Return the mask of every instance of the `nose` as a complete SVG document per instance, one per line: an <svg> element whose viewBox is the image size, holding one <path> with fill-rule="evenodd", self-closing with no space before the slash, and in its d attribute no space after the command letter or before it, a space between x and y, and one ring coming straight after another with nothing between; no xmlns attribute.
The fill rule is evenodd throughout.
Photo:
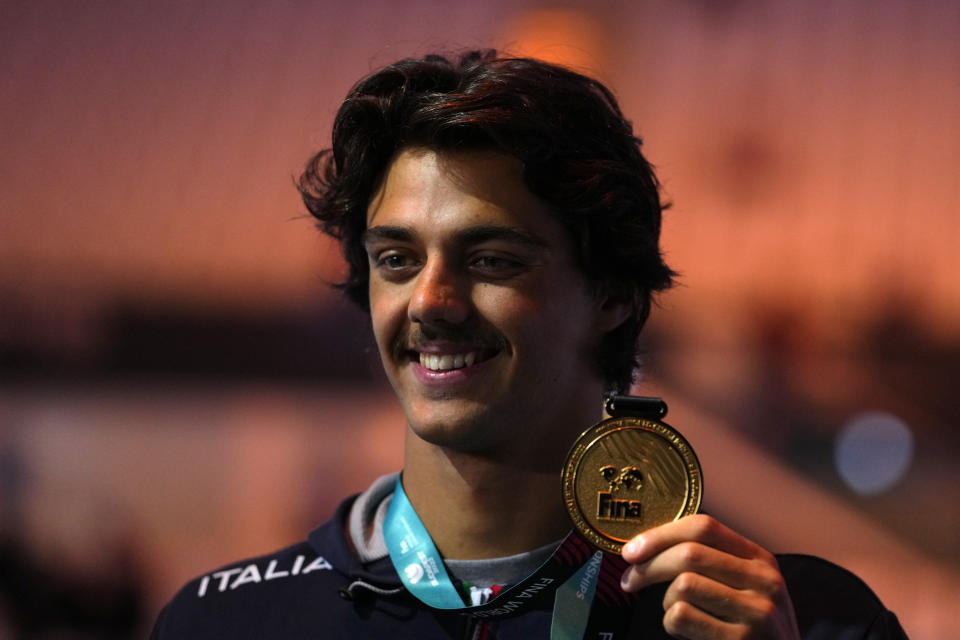
<svg viewBox="0 0 960 640"><path fill-rule="evenodd" d="M428 262L417 275L413 293L408 306L409 321L426 325L445 324L455 325L463 323L469 317L470 311L469 295L467 290L468 284L465 279L441 259L428 260Z"/></svg>

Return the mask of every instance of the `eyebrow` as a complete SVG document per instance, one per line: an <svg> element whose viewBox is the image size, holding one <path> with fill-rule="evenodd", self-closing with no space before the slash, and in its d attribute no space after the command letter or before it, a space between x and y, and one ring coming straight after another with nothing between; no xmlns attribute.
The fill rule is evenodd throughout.
<svg viewBox="0 0 960 640"><path fill-rule="evenodd" d="M548 246L546 242L538 236L522 228L496 225L479 225L456 231L455 236L456 241L461 244L468 245L497 240L512 242L532 247L543 248ZM384 225L369 228L362 234L362 241L364 245L381 240L388 240L404 242L410 242L416 240L416 234L408 227Z"/></svg>
<svg viewBox="0 0 960 640"><path fill-rule="evenodd" d="M517 243L534 247L547 247L547 243L538 236L522 228L493 225L481 225L466 229L456 235L466 244L476 244L493 240L500 240Z"/></svg>
<svg viewBox="0 0 960 640"><path fill-rule="evenodd" d="M379 240L391 240L395 241L408 242L415 239L415 235L412 231L405 227L395 226L377 226L366 229L362 235L361 240L364 245Z"/></svg>

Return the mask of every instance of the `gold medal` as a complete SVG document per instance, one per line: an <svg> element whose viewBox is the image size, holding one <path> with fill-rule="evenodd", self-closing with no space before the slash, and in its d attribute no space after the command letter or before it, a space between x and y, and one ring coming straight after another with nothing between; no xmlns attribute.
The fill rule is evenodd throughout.
<svg viewBox="0 0 960 640"><path fill-rule="evenodd" d="M568 454L563 470L562 480L565 505L576 528L590 543L603 550L619 554L624 543L642 531L697 512L702 498L702 475L700 465L691 447L681 435L663 422L639 417L617 417L602 421L584 432L577 440Z"/></svg>

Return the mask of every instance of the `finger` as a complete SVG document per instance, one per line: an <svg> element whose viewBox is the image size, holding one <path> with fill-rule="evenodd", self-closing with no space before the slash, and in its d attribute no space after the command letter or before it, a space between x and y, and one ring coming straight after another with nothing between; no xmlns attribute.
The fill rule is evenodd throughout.
<svg viewBox="0 0 960 640"><path fill-rule="evenodd" d="M711 616L727 622L748 624L765 623L773 614L775 607L770 598L751 590L738 590L704 576L693 573L681 573L669 586L664 596L663 605L665 612L679 602L685 602Z"/></svg>
<svg viewBox="0 0 960 640"><path fill-rule="evenodd" d="M750 589L769 596L783 588L783 579L776 566L771 566L763 559L744 559L696 542L681 542L663 551L647 562L632 566L623 574L622 585L625 591L635 591L655 583L672 581L683 573L693 573L701 575L736 589Z"/></svg>
<svg viewBox="0 0 960 640"><path fill-rule="evenodd" d="M706 613L689 603L681 601L674 604L665 611L663 622L664 630L673 637L683 640L720 640L736 637L744 637L745 628L741 625L720 620Z"/></svg>
<svg viewBox="0 0 960 640"><path fill-rule="evenodd" d="M773 556L760 546L728 528L712 517L704 514L696 514L649 529L630 540L623 547L622 553L623 559L632 564L640 564L652 558L666 549L679 543L687 541L698 542L741 558L760 558L771 564L776 564Z"/></svg>

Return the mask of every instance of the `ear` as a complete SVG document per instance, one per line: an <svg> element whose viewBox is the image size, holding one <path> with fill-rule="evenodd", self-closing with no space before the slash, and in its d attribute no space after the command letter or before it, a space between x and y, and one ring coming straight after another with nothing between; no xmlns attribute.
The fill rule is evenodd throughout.
<svg viewBox="0 0 960 640"><path fill-rule="evenodd" d="M609 333L624 323L634 310L634 306L629 295L617 294L608 286L603 286L598 290L596 301L597 305L596 322L597 329L602 333Z"/></svg>

